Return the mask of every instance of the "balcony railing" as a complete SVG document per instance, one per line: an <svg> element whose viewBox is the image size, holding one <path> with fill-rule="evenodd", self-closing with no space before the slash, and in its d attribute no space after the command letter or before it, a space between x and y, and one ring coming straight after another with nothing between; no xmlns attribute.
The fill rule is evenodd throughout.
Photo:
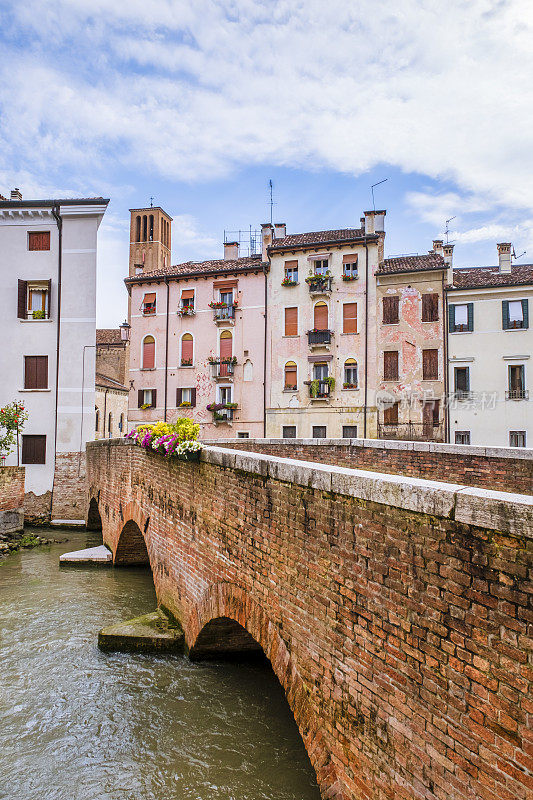
<svg viewBox="0 0 533 800"><path fill-rule="evenodd" d="M515 389L513 390L506 391L506 400L529 400L529 391L524 389Z"/></svg>
<svg viewBox="0 0 533 800"><path fill-rule="evenodd" d="M461 401L468 400L472 399L473 394L471 390L455 390L453 394L453 399Z"/></svg>
<svg viewBox="0 0 533 800"><path fill-rule="evenodd" d="M314 275L306 279L309 289L310 294L326 294L331 292L332 278L331 276Z"/></svg>
<svg viewBox="0 0 533 800"><path fill-rule="evenodd" d="M308 338L308 342L309 346L316 345L328 345L331 343L332 331L328 330L311 330L307 332Z"/></svg>
<svg viewBox="0 0 533 800"><path fill-rule="evenodd" d="M195 308L192 306L185 306L178 308L177 313L178 315L183 317L187 316L191 316L195 315Z"/></svg>
<svg viewBox="0 0 533 800"><path fill-rule="evenodd" d="M226 378L233 377L235 364L237 363L232 360L216 359L218 360L210 362L211 370L211 374L213 378Z"/></svg>
<svg viewBox="0 0 533 800"><path fill-rule="evenodd" d="M419 441L427 441L444 442L444 427L443 423L436 425L421 423L391 423L393 424L378 423L378 438L383 439Z"/></svg>
<svg viewBox="0 0 533 800"><path fill-rule="evenodd" d="M324 399L329 398L331 391L331 383L327 380L314 380L308 382L309 388L309 395L311 399Z"/></svg>
<svg viewBox="0 0 533 800"><path fill-rule="evenodd" d="M233 419L234 413L237 408L237 403L212 403L207 406L207 409L213 413L213 421L216 425L218 423L231 422Z"/></svg>
<svg viewBox="0 0 533 800"><path fill-rule="evenodd" d="M214 313L214 318L215 322L232 321L235 319L235 305L230 305L232 306L216 307L213 309Z"/></svg>

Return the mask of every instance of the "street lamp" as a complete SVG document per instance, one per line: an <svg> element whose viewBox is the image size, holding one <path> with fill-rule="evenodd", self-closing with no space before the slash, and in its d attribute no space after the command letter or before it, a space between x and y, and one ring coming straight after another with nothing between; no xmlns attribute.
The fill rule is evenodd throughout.
<svg viewBox="0 0 533 800"><path fill-rule="evenodd" d="M125 342L129 341L131 328L130 324L125 320L119 327L122 341Z"/></svg>

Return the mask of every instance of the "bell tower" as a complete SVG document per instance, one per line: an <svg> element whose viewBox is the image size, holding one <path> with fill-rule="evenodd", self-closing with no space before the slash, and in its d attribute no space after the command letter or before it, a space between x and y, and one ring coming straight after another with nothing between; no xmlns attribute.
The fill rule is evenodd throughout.
<svg viewBox="0 0 533 800"><path fill-rule="evenodd" d="M160 207L150 207L139 209L130 209L130 240L129 277L151 273L170 266L171 260L171 228L172 218Z"/></svg>

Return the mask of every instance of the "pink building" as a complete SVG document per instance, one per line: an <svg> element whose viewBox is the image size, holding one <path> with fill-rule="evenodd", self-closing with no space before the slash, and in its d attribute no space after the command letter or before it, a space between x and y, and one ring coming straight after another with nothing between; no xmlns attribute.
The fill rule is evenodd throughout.
<svg viewBox="0 0 533 800"><path fill-rule="evenodd" d="M171 219L161 208L133 209L131 221L130 268L126 283L130 297L129 427L159 420L173 421L179 416L190 416L201 425L201 438L260 437L264 435L264 388L265 288L267 265L260 255L239 258L238 243L224 244L224 259L184 263L173 266L164 262L169 249ZM142 223L145 216L151 221L147 226Z"/></svg>

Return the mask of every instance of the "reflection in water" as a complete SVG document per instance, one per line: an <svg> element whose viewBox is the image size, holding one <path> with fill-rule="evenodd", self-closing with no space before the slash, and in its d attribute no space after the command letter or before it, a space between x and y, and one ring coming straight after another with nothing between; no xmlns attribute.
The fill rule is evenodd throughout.
<svg viewBox="0 0 533 800"><path fill-rule="evenodd" d="M86 535L69 534L69 543L11 555L0 567L0 617L2 621L0 660L0 797L12 800L286 800L319 800L315 777L282 690L269 667L256 665L194 664L183 658L101 653L95 645L100 627L154 609L155 597L150 572L137 569L58 569L59 553L86 546Z"/></svg>

